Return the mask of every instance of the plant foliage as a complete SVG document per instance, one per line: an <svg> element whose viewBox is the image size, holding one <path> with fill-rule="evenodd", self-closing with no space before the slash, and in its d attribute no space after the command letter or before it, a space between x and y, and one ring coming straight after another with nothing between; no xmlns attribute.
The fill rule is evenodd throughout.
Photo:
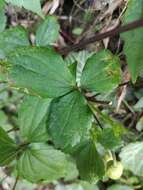
<svg viewBox="0 0 143 190"><path fill-rule="evenodd" d="M11 87L20 91L24 96L18 112L18 138L12 137L0 126L0 166L14 165L16 169L18 176L33 183L50 182L63 178L66 179L67 175L72 171L79 175L80 179L92 183L109 177L109 169L113 180L117 177L113 173L117 168L116 151L118 152L123 145L123 141L122 136L127 132L121 124L110 116L108 111L100 108L97 103L92 101L90 96L99 98L99 102L102 101L103 96L108 95L112 96L115 92L122 81L122 69L119 55L115 55L109 50L104 50L90 53L86 51L78 53L71 53L65 59L53 48L53 44L57 41L59 36L60 26L56 17L51 15L44 17L41 7L40 0L4 0L0 0L0 58L2 67L6 68L6 80ZM29 39L28 31L22 27L18 26L5 29L6 23L6 17L4 12L5 2L27 9L37 14L43 18L35 33L35 40L32 45ZM123 33L121 37L124 41L124 51L133 82L136 82L137 78L143 70L143 56L142 52L143 28ZM136 142L123 147L120 154L120 158L125 169L130 171L139 176L143 176L143 165L142 161L143 155L143 142ZM130 0L123 18L123 23L128 23L137 19L141 18L143 11L143 0ZM83 184L77 184L71 189L91 189L93 188L83 182ZM123 186L119 184L108 188L109 189L133 189L127 186ZM121 177L123 171L118 171ZM137 127L141 131L142 127Z"/></svg>

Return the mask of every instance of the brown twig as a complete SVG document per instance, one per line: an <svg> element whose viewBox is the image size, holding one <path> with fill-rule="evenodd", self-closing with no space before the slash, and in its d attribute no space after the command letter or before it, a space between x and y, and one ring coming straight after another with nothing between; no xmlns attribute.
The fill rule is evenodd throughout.
<svg viewBox="0 0 143 190"><path fill-rule="evenodd" d="M104 33L101 33L97 34L94 36L90 38L88 38L76 44L66 47L60 49L59 52L63 55L67 55L69 52L78 50L82 49L89 44L94 43L94 42L102 40L108 37L112 37L124 32L125 32L141 27L143 27L143 19L138 19L140 20L137 20L128 24L122 26L118 26L117 28L111 30Z"/></svg>

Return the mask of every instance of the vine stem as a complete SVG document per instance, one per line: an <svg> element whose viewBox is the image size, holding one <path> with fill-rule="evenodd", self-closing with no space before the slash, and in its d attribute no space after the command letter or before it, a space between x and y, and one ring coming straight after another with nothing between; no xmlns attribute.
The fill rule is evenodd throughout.
<svg viewBox="0 0 143 190"><path fill-rule="evenodd" d="M17 189L16 188L16 186L18 182L19 176L17 175L14 185L12 189L13 190Z"/></svg>
<svg viewBox="0 0 143 190"><path fill-rule="evenodd" d="M80 43L74 44L70 46L65 47L58 50L62 55L67 55L69 52L79 50L86 48L84 47L86 46L97 41L103 40L104 39L108 37L112 37L124 32L125 32L138 28L143 27L143 19L138 19L140 20L137 20L125 25L116 27L116 28L111 30L104 33L99 33L94 35L93 37L85 39L85 40L78 42Z"/></svg>

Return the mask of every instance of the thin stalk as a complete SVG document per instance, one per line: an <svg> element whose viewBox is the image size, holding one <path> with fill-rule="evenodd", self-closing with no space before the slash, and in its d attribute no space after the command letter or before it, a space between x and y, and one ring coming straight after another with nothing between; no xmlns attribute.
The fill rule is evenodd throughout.
<svg viewBox="0 0 143 190"><path fill-rule="evenodd" d="M84 47L92 43L96 43L94 42L102 40L108 37L113 37L120 34L121 33L133 30L138 28L143 27L143 19L138 19L140 20L137 20L125 25L116 27L116 28L111 30L104 33L99 33L94 35L93 37L85 39L85 40L79 42L79 43L66 47L60 49L59 52L63 55L67 55L69 52L79 50L86 48Z"/></svg>

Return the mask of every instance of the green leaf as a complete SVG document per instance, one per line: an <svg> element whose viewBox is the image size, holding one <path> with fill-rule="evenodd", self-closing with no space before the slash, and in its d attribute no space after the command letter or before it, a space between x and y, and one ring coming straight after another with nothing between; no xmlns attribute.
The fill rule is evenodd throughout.
<svg viewBox="0 0 143 190"><path fill-rule="evenodd" d="M61 151L57 150L50 146L46 144L38 143L34 143L30 145L29 146L25 151L24 151L19 160L17 164L17 168L20 176L26 179L31 182L40 182L45 180L50 182L53 180L55 180L65 176L67 167L67 163L66 156Z"/></svg>
<svg viewBox="0 0 143 190"><path fill-rule="evenodd" d="M99 190L98 186L94 184L91 184L85 181L81 181L80 184L82 185L83 189L84 190Z"/></svg>
<svg viewBox="0 0 143 190"><path fill-rule="evenodd" d="M2 111L0 109L0 127L4 128L3 129L7 131L8 130L12 129L13 126L12 123L9 122L9 116ZM0 98L2 100L1 95ZM6 101L6 100L5 99L5 101ZM1 101L1 102L2 102L3 101ZM3 106L2 105L2 107L3 107ZM11 134L12 136L12 133Z"/></svg>
<svg viewBox="0 0 143 190"><path fill-rule="evenodd" d="M58 39L60 26L59 25L56 17L54 16L47 16L45 20L43 22L38 28L36 34L36 44L39 46L47 46L53 43Z"/></svg>
<svg viewBox="0 0 143 190"><path fill-rule="evenodd" d="M126 185L116 184L114 185L113 185L107 188L107 190L135 190L131 187Z"/></svg>
<svg viewBox="0 0 143 190"><path fill-rule="evenodd" d="M0 54L3 54L3 56L0 56L0 58L5 57L9 52L13 51L18 48L22 46L28 46L29 44L28 36L24 28L20 27L16 27L8 29L1 33L0 34Z"/></svg>
<svg viewBox="0 0 143 190"><path fill-rule="evenodd" d="M5 11L5 4L4 0L0 0L0 32L3 32L6 26L7 16L6 18Z"/></svg>
<svg viewBox="0 0 143 190"><path fill-rule="evenodd" d="M91 52L89 53L88 51L84 50L82 51L81 51L77 53L78 52L73 52L69 53L67 57L65 59L66 62L71 71L76 77L77 86L80 86L80 80L82 73L82 72L87 61L93 54L93 52Z"/></svg>
<svg viewBox="0 0 143 190"><path fill-rule="evenodd" d="M112 128L103 128L103 131L102 129L99 133L98 131L97 137L97 141L103 146L105 147L103 148L110 149L115 149L123 144L122 143L120 136L117 136Z"/></svg>
<svg viewBox="0 0 143 190"><path fill-rule="evenodd" d="M1 126L5 125L7 121L7 117L5 113L1 110L0 111L0 126Z"/></svg>
<svg viewBox="0 0 143 190"><path fill-rule="evenodd" d="M142 176L143 176L143 142L134 142L136 143L131 143L123 148L120 154L120 157L122 162L125 169L132 171L135 175Z"/></svg>
<svg viewBox="0 0 143 190"><path fill-rule="evenodd" d="M137 132L138 130L140 133L143 129L143 115L138 121L136 125Z"/></svg>
<svg viewBox="0 0 143 190"><path fill-rule="evenodd" d="M78 169L77 171L76 163L74 159L72 157L68 156L67 159L68 162L66 175L64 179L64 181L72 181L78 178L79 174Z"/></svg>
<svg viewBox="0 0 143 190"><path fill-rule="evenodd" d="M33 184L25 180L20 179L19 181L18 179L18 182L16 186L16 189L14 190L34 190L38 187L37 186L36 184Z"/></svg>
<svg viewBox="0 0 143 190"><path fill-rule="evenodd" d="M43 97L49 97L51 98L61 96L69 92L74 88L75 84L75 80L72 76L61 56L57 54L54 50L46 48L32 47L28 47L26 48L22 48L14 52L9 55L8 60L11 63L12 67L10 72L11 80L13 80L15 86L23 88L27 88L30 92L37 94Z"/></svg>
<svg viewBox="0 0 143 190"><path fill-rule="evenodd" d="M77 164L77 168L78 168L81 179L84 180L91 182L95 182L99 179L100 179L104 176L105 172L105 170L104 163L102 159L98 153L96 149L96 147L94 143L90 141L87 141L84 143L75 151L74 156L76 159Z"/></svg>
<svg viewBox="0 0 143 190"><path fill-rule="evenodd" d="M49 128L48 128L50 135L51 135L53 140L57 147L59 147L63 149L69 148L70 146L74 146L86 137L91 126L92 119L92 115L87 105L86 101L78 91L74 91L63 97L53 100L50 111L48 123Z"/></svg>
<svg viewBox="0 0 143 190"><path fill-rule="evenodd" d="M20 108L19 113L19 117L20 133L24 140L24 141L33 142L46 142L48 138L48 136L46 126L47 113L49 105L51 100L49 99L42 99L38 97L30 96L26 96Z"/></svg>
<svg viewBox="0 0 143 190"><path fill-rule="evenodd" d="M97 128L95 131L95 135L97 139L102 143L100 144L104 144L104 146L109 148L109 147L114 149L115 147L116 149L117 144L120 145L122 144L122 140L121 139L122 135L126 133L126 130L123 125L114 119L110 116L105 113L100 111L97 107L95 103L88 103L89 106L93 113L98 116L99 119L101 124L104 128L102 131L100 130L97 131ZM106 137L106 134L109 137L111 135L113 139L109 138ZM106 141L108 142L105 142ZM118 142L115 142L116 141Z"/></svg>
<svg viewBox="0 0 143 190"><path fill-rule="evenodd" d="M38 14L39 16L44 17L43 13L42 12L40 1L41 0L4 0L8 3L12 3L11 4L21 7L25 7L24 8Z"/></svg>
<svg viewBox="0 0 143 190"><path fill-rule="evenodd" d="M94 91L100 93L108 92L111 91L117 87L121 80L121 73L119 61L118 57L112 55L111 52L107 51L108 50L104 50L95 54L90 58L88 59L83 71L81 78L81 88L86 89L90 91Z"/></svg>
<svg viewBox="0 0 143 190"><path fill-rule="evenodd" d="M13 140L9 137L5 131L0 127L0 166L3 166L8 164L13 160L15 159L16 155L16 149L17 147Z"/></svg>
<svg viewBox="0 0 143 190"><path fill-rule="evenodd" d="M126 56L127 61L133 82L135 82L138 76L143 70L143 56L142 52L143 46L142 42L143 40L143 28L138 28L140 29L135 29L125 33L121 35L121 36L125 43L124 48L124 52ZM127 9L124 16L123 21L124 24L129 23L136 20L141 19L143 15L143 0L130 0L128 4Z"/></svg>
<svg viewBox="0 0 143 190"><path fill-rule="evenodd" d="M89 183L84 181L80 181L79 183L75 183L68 185L64 185L58 184L55 188L55 190L99 190L99 189L96 185L92 184Z"/></svg>
<svg viewBox="0 0 143 190"><path fill-rule="evenodd" d="M83 30L83 28L77 27L78 28L74 28L72 31L73 34L79 36L82 34Z"/></svg>
<svg viewBox="0 0 143 190"><path fill-rule="evenodd" d="M139 100L134 106L135 111L141 111L143 108L143 97L139 99Z"/></svg>

